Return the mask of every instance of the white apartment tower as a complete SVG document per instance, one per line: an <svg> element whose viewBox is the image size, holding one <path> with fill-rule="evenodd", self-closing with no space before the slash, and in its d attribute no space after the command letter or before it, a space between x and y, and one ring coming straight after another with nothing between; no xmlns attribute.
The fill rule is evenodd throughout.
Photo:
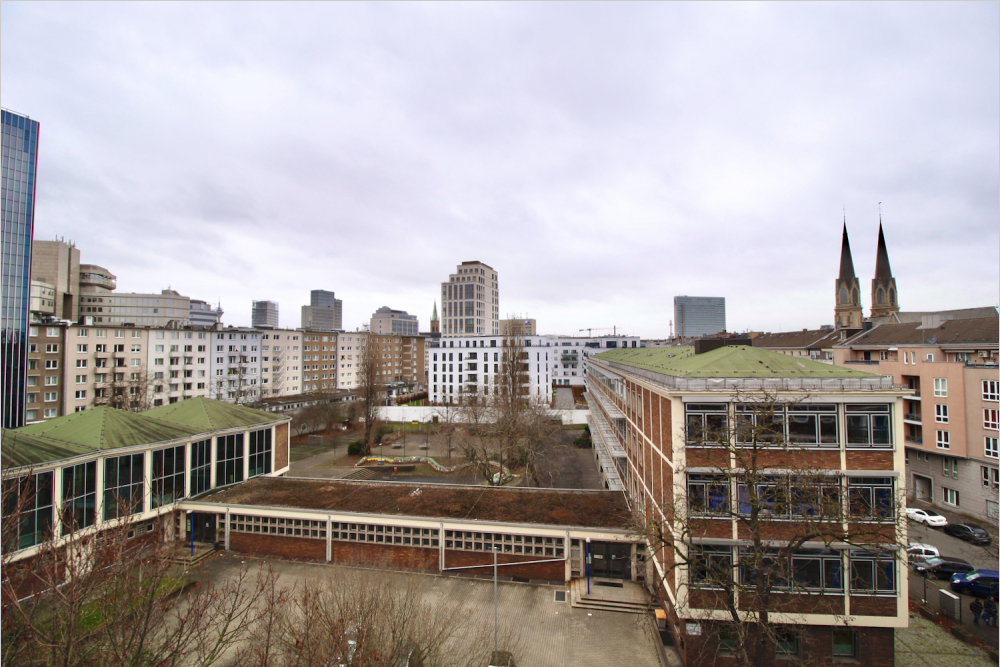
<svg viewBox="0 0 1000 667"><path fill-rule="evenodd" d="M449 281L442 283L442 293L441 333L443 337L487 335L499 335L499 304L497 272L491 267L478 261L468 261L459 265L454 273L449 276Z"/></svg>

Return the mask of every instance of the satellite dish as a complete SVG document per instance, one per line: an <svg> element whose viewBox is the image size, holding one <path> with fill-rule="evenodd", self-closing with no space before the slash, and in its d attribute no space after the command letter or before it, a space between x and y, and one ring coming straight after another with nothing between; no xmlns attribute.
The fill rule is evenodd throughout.
<svg viewBox="0 0 1000 667"><path fill-rule="evenodd" d="M928 343L932 344L936 344L937 341L936 336L932 336L928 338Z"/></svg>

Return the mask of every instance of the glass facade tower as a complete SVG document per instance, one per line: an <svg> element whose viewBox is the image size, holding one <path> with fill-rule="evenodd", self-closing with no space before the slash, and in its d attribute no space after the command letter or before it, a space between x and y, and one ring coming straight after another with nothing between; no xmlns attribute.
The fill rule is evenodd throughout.
<svg viewBox="0 0 1000 667"><path fill-rule="evenodd" d="M23 426L25 418L25 393L27 362L31 258L34 220L35 182L37 170L37 152L39 124L27 117L4 109L0 111L2 118L2 178L0 194L2 207L2 286L0 293L0 347L2 351L2 427L6 429Z"/></svg>

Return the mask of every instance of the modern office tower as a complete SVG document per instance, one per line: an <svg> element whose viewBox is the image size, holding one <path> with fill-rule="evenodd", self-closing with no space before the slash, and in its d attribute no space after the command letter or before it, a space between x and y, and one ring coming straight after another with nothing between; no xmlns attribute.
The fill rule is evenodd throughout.
<svg viewBox="0 0 1000 667"><path fill-rule="evenodd" d="M191 326L210 328L220 323L224 311L220 305L214 309L208 302L192 299L190 302L190 320Z"/></svg>
<svg viewBox="0 0 1000 667"><path fill-rule="evenodd" d="M52 313L45 313L59 319L64 319L76 322L79 316L80 268L80 251L72 242L68 243L61 240L46 241L34 240L32 246L31 276L33 284L38 283L40 293L50 289L53 303Z"/></svg>
<svg viewBox="0 0 1000 667"><path fill-rule="evenodd" d="M311 290L310 295L311 305L302 307L301 328L315 331L342 331L342 300L335 298L334 292L323 290Z"/></svg>
<svg viewBox="0 0 1000 667"><path fill-rule="evenodd" d="M0 217L2 221L2 262L2 289L0 293L0 353L2 363L2 427L8 429L23 426L25 417L25 388L26 378L33 228L39 123L25 116L4 109L0 111L2 130L2 182L0 192Z"/></svg>
<svg viewBox="0 0 1000 667"><path fill-rule="evenodd" d="M377 334L392 334L414 336L418 334L418 321L417 316L411 315L404 311L391 309L387 307L380 307L372 316L370 320L370 332Z"/></svg>
<svg viewBox="0 0 1000 667"><path fill-rule="evenodd" d="M279 307L278 303L270 301L253 301L252 306L252 327L257 328L267 328L271 329L278 328L279 324Z"/></svg>
<svg viewBox="0 0 1000 667"><path fill-rule="evenodd" d="M674 320L676 336L680 338L695 337L710 335L726 331L725 297L705 297L675 296L674 301Z"/></svg>
<svg viewBox="0 0 1000 667"><path fill-rule="evenodd" d="M478 261L468 261L459 265L455 273L449 276L449 281L441 284L442 310L442 337L470 335L500 335L499 316L498 282L497 273L493 268Z"/></svg>

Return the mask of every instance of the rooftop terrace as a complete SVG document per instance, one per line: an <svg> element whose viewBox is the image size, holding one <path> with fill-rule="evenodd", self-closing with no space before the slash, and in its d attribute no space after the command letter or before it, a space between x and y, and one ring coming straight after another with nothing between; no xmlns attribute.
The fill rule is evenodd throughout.
<svg viewBox="0 0 1000 667"><path fill-rule="evenodd" d="M449 519L625 530L629 524L629 512L622 493L606 491L587 491L451 485L418 485L389 482L360 482L271 477L256 479L199 497L197 501L229 505L244 505Z"/></svg>

